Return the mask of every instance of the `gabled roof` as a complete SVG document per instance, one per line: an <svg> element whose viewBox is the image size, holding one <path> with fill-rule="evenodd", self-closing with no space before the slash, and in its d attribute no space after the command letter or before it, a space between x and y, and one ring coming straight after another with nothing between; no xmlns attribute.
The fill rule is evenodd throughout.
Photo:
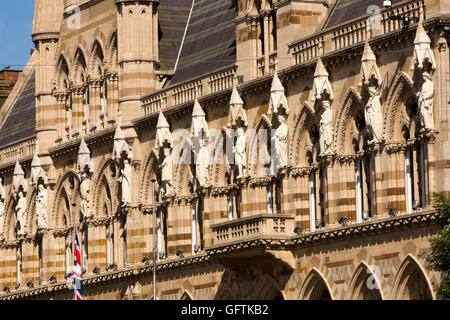
<svg viewBox="0 0 450 320"><path fill-rule="evenodd" d="M159 25L159 53L161 69L164 70L173 70L180 46L185 29L190 10L192 4L192 0L161 0L158 7Z"/></svg>
<svg viewBox="0 0 450 320"><path fill-rule="evenodd" d="M189 24L178 64L177 69L170 83L172 84L184 81L232 64L236 62L235 18L237 17L237 2L228 0L196 0Z"/></svg>
<svg viewBox="0 0 450 320"><path fill-rule="evenodd" d="M30 138L34 136L36 132L36 116L35 93L35 71L33 70L25 85L19 93L11 108L0 127L0 147L28 138Z"/></svg>

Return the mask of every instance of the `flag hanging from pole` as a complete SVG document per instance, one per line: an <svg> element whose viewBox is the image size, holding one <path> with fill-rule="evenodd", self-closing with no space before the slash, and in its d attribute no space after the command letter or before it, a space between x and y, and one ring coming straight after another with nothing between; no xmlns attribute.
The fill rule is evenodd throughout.
<svg viewBox="0 0 450 320"><path fill-rule="evenodd" d="M78 229L76 223L75 226L75 236L74 257L74 263L73 274L75 281L75 300L83 300L82 293L83 295L82 288L82 277L81 258L79 241L78 236Z"/></svg>

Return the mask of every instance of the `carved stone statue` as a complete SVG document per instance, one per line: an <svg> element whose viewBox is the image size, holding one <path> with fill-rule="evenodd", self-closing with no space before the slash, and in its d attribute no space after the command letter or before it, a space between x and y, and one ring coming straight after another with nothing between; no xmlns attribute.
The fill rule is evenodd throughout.
<svg viewBox="0 0 450 320"><path fill-rule="evenodd" d="M131 201L131 165L129 160L125 159L123 162L123 169L121 169L121 173L120 180L122 188L122 206L130 205Z"/></svg>
<svg viewBox="0 0 450 320"><path fill-rule="evenodd" d="M246 170L247 164L246 143L246 139L245 132L243 127L238 127L237 130L237 137L235 145L233 149L233 151L235 155L235 165L237 166L238 170L238 178L241 178L246 176L247 174Z"/></svg>
<svg viewBox="0 0 450 320"><path fill-rule="evenodd" d="M4 238L3 237L3 232L5 217L6 216L5 211L4 200L5 202L5 192L2 180L2 178L0 178L0 239Z"/></svg>
<svg viewBox="0 0 450 320"><path fill-rule="evenodd" d="M164 159L161 165L160 164L161 176L161 180L163 185L164 191L164 195L167 196L171 196L173 193L173 186L172 182L173 172L173 164L171 156L171 149L169 148L164 148Z"/></svg>
<svg viewBox="0 0 450 320"><path fill-rule="evenodd" d="M434 85L431 77L429 73L424 72L422 76L423 81L420 92L417 93L419 110L420 114L420 121L423 128L426 131L434 129L433 112Z"/></svg>
<svg viewBox="0 0 450 320"><path fill-rule="evenodd" d="M87 218L91 216L90 211L90 188L91 182L89 178L86 174L87 173L82 173L81 177L80 192L80 209L81 213L84 218Z"/></svg>
<svg viewBox="0 0 450 320"><path fill-rule="evenodd" d="M322 106L324 110L321 116L320 123L320 138L319 140L321 152L320 155L323 156L328 155L332 153L333 133L332 111L330 107L330 100L322 100Z"/></svg>
<svg viewBox="0 0 450 320"><path fill-rule="evenodd" d="M376 142L380 142L382 140L383 122L382 108L380 100L379 93L376 87L369 87L368 89L370 97L365 107L365 120L367 127L373 138L370 143Z"/></svg>
<svg viewBox="0 0 450 320"><path fill-rule="evenodd" d="M280 169L286 167L288 155L287 151L288 129L284 115L279 115L278 120L280 124L276 130L274 135L272 138L274 144L276 156L275 161L275 172L278 173Z"/></svg>
<svg viewBox="0 0 450 320"><path fill-rule="evenodd" d="M43 183L39 183L38 186L38 192L36 198L36 205L37 225L38 229L44 229L48 227L47 220L47 212L48 196L48 192L46 187L45 187Z"/></svg>
<svg viewBox="0 0 450 320"><path fill-rule="evenodd" d="M196 159L196 177L201 187L207 186L208 184L208 172L210 160L209 157L209 153L208 149L205 144L205 141L202 139L200 139L200 149L198 152Z"/></svg>
<svg viewBox="0 0 450 320"><path fill-rule="evenodd" d="M25 234L26 220L27 202L25 197L22 191L19 191L17 204L15 208L18 224L19 222L19 227L17 233L18 237Z"/></svg>

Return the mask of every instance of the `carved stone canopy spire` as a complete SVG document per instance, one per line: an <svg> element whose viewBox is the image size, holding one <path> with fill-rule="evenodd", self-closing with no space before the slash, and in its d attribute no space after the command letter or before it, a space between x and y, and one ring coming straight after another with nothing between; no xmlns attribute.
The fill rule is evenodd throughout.
<svg viewBox="0 0 450 320"><path fill-rule="evenodd" d="M131 159L132 157L132 153L128 144L126 141L125 137L120 125L118 125L115 134L114 139L113 156L113 160L116 159L120 159L123 152L124 153L125 152L127 156L127 158Z"/></svg>
<svg viewBox="0 0 450 320"><path fill-rule="evenodd" d="M194 102L194 104L192 116L191 133L192 137L199 138L197 137L202 137L202 136L208 140L209 138L209 132L208 125L206 121L206 115L198 101L197 97Z"/></svg>
<svg viewBox="0 0 450 320"><path fill-rule="evenodd" d="M239 118L243 122L245 127L249 126L248 125L248 122L246 113L243 107L244 102L243 101L239 94L235 85L233 87L232 94L230 100L230 108L228 120L227 127L236 126L236 122Z"/></svg>
<svg viewBox="0 0 450 320"><path fill-rule="evenodd" d="M435 58L433 52L430 47L431 41L428 35L424 29L422 21L422 16L421 18L416 32L416 36L414 42L414 49L412 65L411 64L410 70L413 71L417 65L418 69L422 70L425 62L429 62L431 65L431 69L434 70L436 69L436 63Z"/></svg>
<svg viewBox="0 0 450 320"><path fill-rule="evenodd" d="M170 146L170 148L173 144L173 140L172 135L169 128L170 128L169 124L166 119L161 109L159 116L157 125L157 129L155 147L157 150L159 147L163 147L165 142L167 142Z"/></svg>
<svg viewBox="0 0 450 320"><path fill-rule="evenodd" d="M13 190L14 192L18 192L20 188L21 186L24 191L25 189L25 177L24 179L25 174L21 166L20 165L18 158L17 157L13 174L13 184L12 182Z"/></svg>
<svg viewBox="0 0 450 320"><path fill-rule="evenodd" d="M38 155L39 151L39 146L37 142L36 145L36 149L33 158L31 166L31 171L30 184L33 186L39 183L39 179L42 179L46 185L48 182L48 180L45 172L41 166L41 163Z"/></svg>
<svg viewBox="0 0 450 320"><path fill-rule="evenodd" d="M328 94L330 100L334 100L334 96L330 81L329 80L329 75L320 57L319 57L317 62L316 69L314 75L314 80L312 92L311 97L311 101L321 100L323 94Z"/></svg>
<svg viewBox="0 0 450 320"><path fill-rule="evenodd" d="M197 98L195 98L194 104L192 117L205 117L206 115L201 106L199 103Z"/></svg>
<svg viewBox="0 0 450 320"><path fill-rule="evenodd" d="M80 144L77 162L77 168L79 173L83 173L87 167L90 173L94 173L94 167L93 162L90 156L90 151L84 139L85 138L82 138Z"/></svg>
<svg viewBox="0 0 450 320"><path fill-rule="evenodd" d="M235 85L233 85L232 93L231 96L230 101L230 105L243 105L244 103L240 95L239 94Z"/></svg>
<svg viewBox="0 0 450 320"><path fill-rule="evenodd" d="M285 90L279 78L276 70L273 78L269 105L268 114L276 113L277 114L279 113L279 109L283 109L286 115L290 114L289 113L289 109L287 99L285 95Z"/></svg>
<svg viewBox="0 0 450 320"><path fill-rule="evenodd" d="M381 75L377 63L376 57L369 43L368 38L366 38L364 50L361 61L361 81L358 86L369 85L370 79L372 78L377 80L377 86L381 86L382 82Z"/></svg>

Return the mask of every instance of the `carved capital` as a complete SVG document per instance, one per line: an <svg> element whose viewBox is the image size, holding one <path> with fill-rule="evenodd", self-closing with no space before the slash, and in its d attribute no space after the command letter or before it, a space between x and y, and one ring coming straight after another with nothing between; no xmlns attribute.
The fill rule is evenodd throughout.
<svg viewBox="0 0 450 320"><path fill-rule="evenodd" d="M291 177L296 178L300 177L301 178L308 176L310 173L314 171L314 168L312 167L296 167L291 169L290 171Z"/></svg>

